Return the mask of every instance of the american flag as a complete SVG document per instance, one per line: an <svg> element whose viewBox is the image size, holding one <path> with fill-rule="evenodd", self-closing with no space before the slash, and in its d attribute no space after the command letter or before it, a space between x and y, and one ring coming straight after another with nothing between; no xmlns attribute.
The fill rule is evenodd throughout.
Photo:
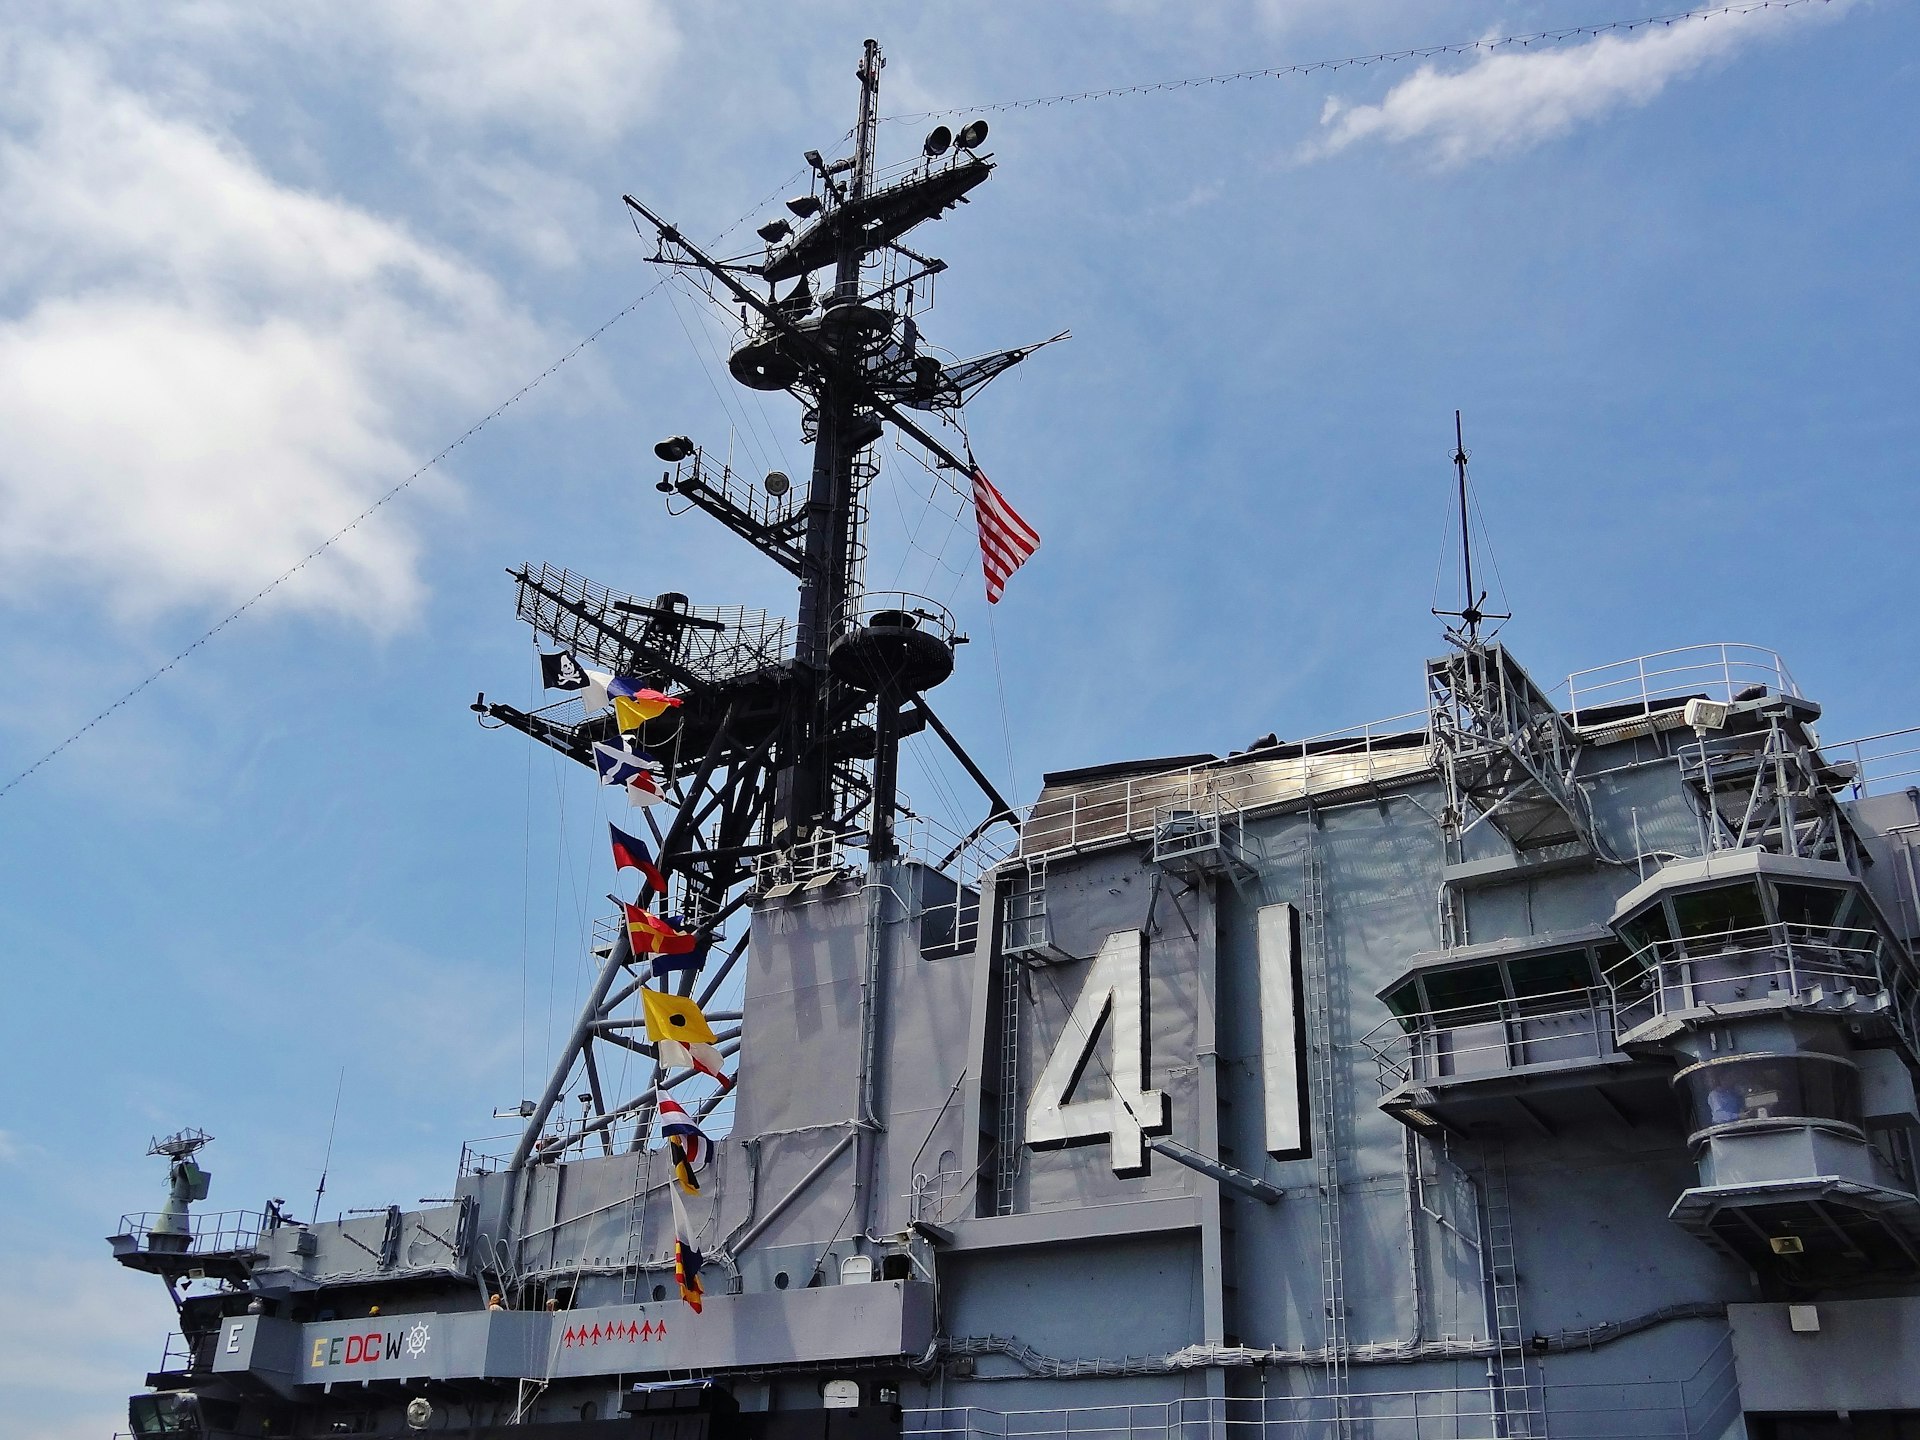
<svg viewBox="0 0 1920 1440"><path fill-rule="evenodd" d="M990 603L998 603L1003 593L1005 582L1039 547L1040 536L1011 506L977 466L972 473L976 514L987 597Z"/></svg>

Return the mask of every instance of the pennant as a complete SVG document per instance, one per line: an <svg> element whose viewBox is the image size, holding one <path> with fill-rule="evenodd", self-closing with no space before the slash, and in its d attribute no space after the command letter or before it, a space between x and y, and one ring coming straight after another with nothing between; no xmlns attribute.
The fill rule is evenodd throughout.
<svg viewBox="0 0 1920 1440"><path fill-rule="evenodd" d="M662 1040L656 1046L657 1055L662 1065L693 1069L716 1081L722 1094L733 1089L734 1080L722 1070L723 1058L717 1046L709 1044Z"/></svg>
<svg viewBox="0 0 1920 1440"><path fill-rule="evenodd" d="M690 1068L717 1080L723 1092L732 1088L733 1081L725 1075L716 1036L697 1004L692 999L644 987L641 994L649 1038L655 1043L657 1057L662 1065Z"/></svg>
<svg viewBox="0 0 1920 1440"><path fill-rule="evenodd" d="M670 1189L675 1225L674 1268L676 1281L681 1297L695 1313L701 1313L704 1293L698 1277L704 1258L692 1241L693 1231L685 1212L678 1189Z"/></svg>
<svg viewBox="0 0 1920 1440"><path fill-rule="evenodd" d="M1010 505L979 468L975 466L972 476L977 528L982 554L983 572L988 603L998 603L1002 596L1006 580L1035 553L1040 543L1040 536Z"/></svg>
<svg viewBox="0 0 1920 1440"><path fill-rule="evenodd" d="M673 1146L677 1164L684 1162L689 1174L683 1186L690 1194L698 1190L697 1183L691 1183L691 1173L705 1168L712 1156L712 1144L702 1129L676 1100L667 1097L660 1102L658 1113L659 1128Z"/></svg>
<svg viewBox="0 0 1920 1440"><path fill-rule="evenodd" d="M699 1194L700 1187L691 1162L681 1142L676 1139L668 1139L668 1146L676 1182L686 1194Z"/></svg>
<svg viewBox="0 0 1920 1440"><path fill-rule="evenodd" d="M683 702L679 697L670 697L660 692L623 679L615 679L609 688L613 703L618 728L623 731L629 731L640 727L669 709L681 706ZM621 685L633 686L632 693L621 693Z"/></svg>
<svg viewBox="0 0 1920 1440"><path fill-rule="evenodd" d="M586 671L571 652L563 651L553 653L540 653L543 686L547 689L574 690L586 689L592 684Z"/></svg>
<svg viewBox="0 0 1920 1440"><path fill-rule="evenodd" d="M696 949L699 940L695 934L681 930L638 905L622 903L633 953L640 954L675 956L688 955ZM648 1013L650 1031L652 1027L652 1010L650 1006ZM686 968L699 968L697 964Z"/></svg>
<svg viewBox="0 0 1920 1440"><path fill-rule="evenodd" d="M648 767L643 769L626 783L626 788L629 805L633 807L647 807L669 799L660 784L660 773L657 766L650 763Z"/></svg>
<svg viewBox="0 0 1920 1440"><path fill-rule="evenodd" d="M581 690L581 700L590 712L606 711L610 703L609 688L616 678L611 674L582 665L581 669L587 678L587 683Z"/></svg>
<svg viewBox="0 0 1920 1440"><path fill-rule="evenodd" d="M613 854L617 870L631 868L638 870L656 893L664 895L667 888L665 877L655 864L650 850L644 842L610 825Z"/></svg>

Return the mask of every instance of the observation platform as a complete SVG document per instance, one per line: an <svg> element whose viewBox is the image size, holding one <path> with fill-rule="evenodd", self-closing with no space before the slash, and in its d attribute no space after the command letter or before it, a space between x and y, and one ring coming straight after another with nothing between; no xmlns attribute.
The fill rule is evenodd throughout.
<svg viewBox="0 0 1920 1440"><path fill-rule="evenodd" d="M260 1243L267 1221L262 1212L229 1211L190 1215L191 1234L184 1236L159 1233L154 1229L161 1212L145 1212L121 1216L116 1233L107 1238L115 1259L132 1270L161 1276L168 1280L207 1277L237 1282L246 1279L264 1255Z"/></svg>

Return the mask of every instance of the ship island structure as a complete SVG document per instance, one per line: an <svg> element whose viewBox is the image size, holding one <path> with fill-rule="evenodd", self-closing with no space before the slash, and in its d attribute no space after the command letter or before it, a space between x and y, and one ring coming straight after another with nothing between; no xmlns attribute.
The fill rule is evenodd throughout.
<svg viewBox="0 0 1920 1440"><path fill-rule="evenodd" d="M1920 1208L1914 1072L1920 1061L1920 806L1908 734L1823 744L1819 708L1768 650L1719 643L1603 666L1544 689L1497 639L1470 577L1414 714L1317 737L1052 773L1028 804L1002 796L929 702L965 638L933 600L864 589L864 514L876 440L894 432L962 487L987 482L948 424L974 392L1038 347L943 359L919 333L942 263L904 240L989 178L985 123L934 131L913 159L884 170L875 158L881 52L866 43L851 157L806 156L814 179L748 256L714 257L632 197L664 263L743 321L729 370L747 388L795 396L814 464L806 483L740 477L681 435L658 446L668 509L704 511L796 579L798 617L621 594L552 565L516 569L517 610L568 676L615 676L655 700L644 719L585 687L531 712L480 697L476 713L662 800L634 812L652 870L634 905L689 945L669 968L619 916L595 932L596 981L543 1090L499 1144L467 1146L448 1201L302 1222L276 1201L260 1212L212 1212L199 1130L154 1141L169 1166L165 1208L120 1220L114 1258L167 1283L181 1326L128 1412L139 1437L498 1435L665 1440L1417 1440L1920 1435ZM980 825L948 837L903 809L896 774L902 743L941 746L979 787ZM690 1050L651 1039L650 998L709 1027ZM982 511L990 582L1025 556ZM700 1124L731 1099L730 1130L705 1142Z"/></svg>

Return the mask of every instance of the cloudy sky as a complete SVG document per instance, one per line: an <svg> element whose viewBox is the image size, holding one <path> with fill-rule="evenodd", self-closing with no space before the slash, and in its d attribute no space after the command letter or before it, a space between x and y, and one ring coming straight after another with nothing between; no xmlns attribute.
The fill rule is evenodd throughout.
<svg viewBox="0 0 1920 1440"><path fill-rule="evenodd" d="M327 1210L447 1194L461 1142L534 1085L581 981L580 936L611 882L590 778L472 722L474 693L532 699L532 654L503 567L550 559L633 593L788 607L780 573L653 493L652 442L681 430L753 467L806 470L793 407L727 390L722 321L659 278L619 201L632 191L708 239L777 214L808 146L833 151L851 123L860 39L886 45L883 109L892 117L1642 16L1627 0L1244 0L921 6L671 6L651 0L20 4L0 38L0 784L20 773L464 434L446 458L0 800L0 949L11 985L0 1015L0 1377L15 1434L95 1440L115 1427L170 1324L158 1287L113 1267L100 1237L162 1192L148 1137L190 1123L213 1131L214 1207L310 1206L340 1086ZM975 639L939 704L994 774L1029 798L1046 769L1321 732L1416 709L1448 584L1451 412L1462 409L1508 640L1542 679L1671 646L1728 639L1779 649L1837 738L1920 723L1909 592L1916 527L1916 11L1890 0L1816 1L1557 42L988 112L999 170L971 204L918 237L949 261L926 331L959 355L1074 331L993 386L970 410L975 451L1045 542L989 617L965 516L904 450L885 451L869 580L946 599ZM933 811L960 792L914 760L904 782ZM911 156L929 119L883 125L883 160Z"/></svg>

